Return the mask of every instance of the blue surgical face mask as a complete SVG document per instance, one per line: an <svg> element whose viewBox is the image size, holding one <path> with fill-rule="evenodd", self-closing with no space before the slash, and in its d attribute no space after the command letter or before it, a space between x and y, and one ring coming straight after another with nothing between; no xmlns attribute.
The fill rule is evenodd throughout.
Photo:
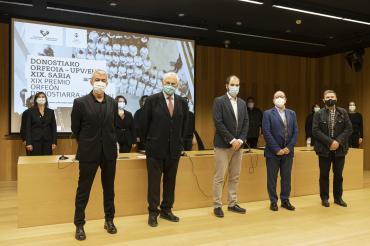
<svg viewBox="0 0 370 246"><path fill-rule="evenodd" d="M170 85L165 85L163 86L163 90L167 95L171 95L175 93L176 89L174 86Z"/></svg>
<svg viewBox="0 0 370 246"><path fill-rule="evenodd" d="M236 97L238 95L239 91L239 86L229 86L228 89L228 93L231 95L229 96Z"/></svg>

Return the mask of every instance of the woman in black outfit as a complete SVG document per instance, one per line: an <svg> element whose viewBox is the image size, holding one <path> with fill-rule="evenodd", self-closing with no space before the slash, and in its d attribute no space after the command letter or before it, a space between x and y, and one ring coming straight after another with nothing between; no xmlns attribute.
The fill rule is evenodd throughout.
<svg viewBox="0 0 370 246"><path fill-rule="evenodd" d="M359 147L363 140L363 121L361 113L357 112L355 102L351 101L353 102L349 102L349 117L352 124L353 131L352 134L349 139L349 147L355 148L359 148Z"/></svg>
<svg viewBox="0 0 370 246"><path fill-rule="evenodd" d="M306 142L309 138L310 142L310 145L313 146L314 146L315 142L315 139L313 138L312 131L312 124L314 113L319 111L320 110L320 106L318 104L314 104L310 113L307 117L306 119L305 126Z"/></svg>
<svg viewBox="0 0 370 246"><path fill-rule="evenodd" d="M128 111L124 110L127 104L127 101L125 97L121 96L117 96L115 100L117 101L118 105L118 116L119 114L117 126L118 125L119 126L117 132L117 139L119 146L119 152L122 153L128 153L132 150L130 149L135 146L136 140L134 121L132 114Z"/></svg>
<svg viewBox="0 0 370 246"><path fill-rule="evenodd" d="M51 155L53 150L56 148L57 131L55 115L53 110L48 108L48 103L46 95L42 92L37 92L34 98L34 105L29 111L27 115L26 130L26 148L31 156L47 155Z"/></svg>

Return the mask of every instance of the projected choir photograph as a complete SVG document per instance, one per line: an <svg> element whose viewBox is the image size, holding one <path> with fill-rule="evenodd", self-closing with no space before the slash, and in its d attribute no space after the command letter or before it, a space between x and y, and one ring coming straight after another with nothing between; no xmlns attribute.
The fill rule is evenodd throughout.
<svg viewBox="0 0 370 246"><path fill-rule="evenodd" d="M188 98L190 111L194 111L194 42L189 40L183 40L139 34L97 29L55 25L48 23L32 22L20 20L14 20L13 47L13 63L15 64L13 74L11 132L18 132L21 120L21 113L26 109L25 100L40 91L45 92L49 99L49 106L55 110L58 132L70 132L70 116L73 100L90 92L90 86L89 81L91 73L96 69L104 69L108 74L109 83L106 93L113 97L124 96L128 102L125 109L134 113L140 108L139 99L145 95L151 95L162 91L162 85L163 75L168 72L176 72L180 80L176 94Z"/></svg>

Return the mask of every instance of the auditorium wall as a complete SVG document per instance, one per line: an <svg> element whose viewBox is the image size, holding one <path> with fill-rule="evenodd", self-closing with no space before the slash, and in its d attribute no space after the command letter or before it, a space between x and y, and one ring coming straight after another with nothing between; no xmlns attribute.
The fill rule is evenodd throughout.
<svg viewBox="0 0 370 246"><path fill-rule="evenodd" d="M241 83L240 97L245 98L253 95L257 100L257 106L264 110L272 107L272 97L275 90L285 90L288 99L287 106L296 111L300 130L298 146L305 145L304 123L313 103L322 101L322 92L326 89L333 89L337 91L340 106L347 107L348 101L353 100L357 103L359 111L363 113L364 119L364 127L365 169L370 169L370 139L366 139L370 134L369 118L370 110L370 58L370 49L368 49L364 59L364 67L362 72L356 73L348 67L344 59L344 54L340 54L317 59L311 58L281 55L201 46L196 46L196 128L203 140L207 148L212 148L214 130L212 118L212 104L214 97L219 96L225 93L225 79L229 74L234 74L240 77ZM9 24L0 23L0 181L17 180L17 160L19 155L25 155L25 150L18 136L9 136L9 111L10 95L9 58L10 52L9 47ZM55 154L74 154L76 150L75 140L65 139L58 139L58 147Z"/></svg>

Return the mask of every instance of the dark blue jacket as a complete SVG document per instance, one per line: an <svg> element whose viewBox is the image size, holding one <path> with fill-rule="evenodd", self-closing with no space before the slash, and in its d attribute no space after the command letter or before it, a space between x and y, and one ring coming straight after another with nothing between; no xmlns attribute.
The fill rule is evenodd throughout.
<svg viewBox="0 0 370 246"><path fill-rule="evenodd" d="M285 133L284 124L278 111L275 106L274 108L268 110L264 112L263 116L262 127L263 135L265 139L266 144L265 149L265 157L270 158L277 157L276 153L280 150L286 147L290 150L289 155L294 156L294 147L297 141L298 133L298 129L296 115L294 111L285 108L285 113L287 121L288 131L287 141L285 141Z"/></svg>

